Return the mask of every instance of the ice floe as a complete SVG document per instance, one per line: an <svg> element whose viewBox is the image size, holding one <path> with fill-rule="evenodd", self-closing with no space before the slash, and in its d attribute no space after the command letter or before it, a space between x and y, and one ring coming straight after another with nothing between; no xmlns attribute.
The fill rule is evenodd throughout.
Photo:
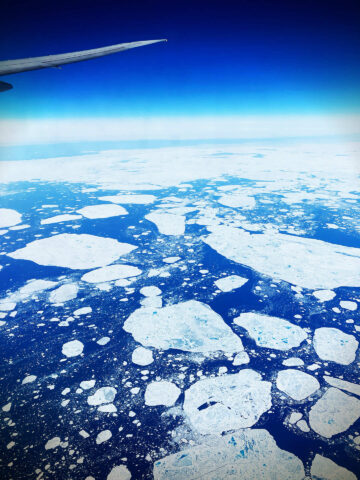
<svg viewBox="0 0 360 480"><path fill-rule="evenodd" d="M61 441L60 437L53 437L53 438L47 441L45 445L45 449L48 450L58 448L56 447L60 446Z"/></svg>
<svg viewBox="0 0 360 480"><path fill-rule="evenodd" d="M359 343L353 335L347 334L336 328L331 328L323 327L315 330L313 341L314 348L318 356L323 360L327 360L344 365L348 365L354 361L359 344Z"/></svg>
<svg viewBox="0 0 360 480"><path fill-rule="evenodd" d="M243 348L241 340L225 323L221 317L208 306L198 301L192 300L160 308L145 307L135 310L124 323L124 330L132 334L135 340L145 346L152 346L159 349L176 349L195 352L209 353L219 351L230 353L241 352Z"/></svg>
<svg viewBox="0 0 360 480"><path fill-rule="evenodd" d="M230 207L235 208L251 209L255 207L256 203L255 199L254 197L241 194L233 193L235 194L230 194L222 196L218 201L222 205Z"/></svg>
<svg viewBox="0 0 360 480"><path fill-rule="evenodd" d="M357 480L357 477L351 472L347 469L338 465L330 459L318 454L317 453L313 460L310 473L313 480Z"/></svg>
<svg viewBox="0 0 360 480"><path fill-rule="evenodd" d="M85 281L89 283L98 283L133 277L140 275L142 271L138 268L130 265L123 265L117 264L113 265L107 266L91 271L87 273L82 276L81 280Z"/></svg>
<svg viewBox="0 0 360 480"><path fill-rule="evenodd" d="M345 381L339 378L332 377L327 375L322 376L326 382L330 385L337 388L357 395L360 396L360 385L351 382Z"/></svg>
<svg viewBox="0 0 360 480"><path fill-rule="evenodd" d="M62 353L67 357L74 357L80 355L83 351L84 346L83 343L77 340L72 340L74 341L66 342L62 347Z"/></svg>
<svg viewBox="0 0 360 480"><path fill-rule="evenodd" d="M340 306L344 309L352 311L356 311L357 309L357 303L352 301L340 301Z"/></svg>
<svg viewBox="0 0 360 480"><path fill-rule="evenodd" d="M42 280L40 279L38 280L31 280L24 285L24 286L19 289L19 293L22 297L22 295L26 296L43 291L54 288L57 284L58 282Z"/></svg>
<svg viewBox="0 0 360 480"><path fill-rule="evenodd" d="M123 465L119 465L112 468L106 480L130 480L131 478L131 474L127 468L127 467Z"/></svg>
<svg viewBox="0 0 360 480"><path fill-rule="evenodd" d="M98 406L103 404L112 403L116 395L117 391L114 387L101 387L92 395L88 397L87 401L89 405L94 406Z"/></svg>
<svg viewBox="0 0 360 480"><path fill-rule="evenodd" d="M4 208L0 208L0 228L9 227L16 225L20 223L22 219L22 215L15 210L11 209Z"/></svg>
<svg viewBox="0 0 360 480"><path fill-rule="evenodd" d="M54 290L50 293L49 300L52 303L56 304L60 304L71 300L76 298L78 293L78 288L77 284L72 283L68 283L61 286L55 290Z"/></svg>
<svg viewBox="0 0 360 480"><path fill-rule="evenodd" d="M25 384L32 383L36 380L37 376L33 375L30 375L26 376L22 381L23 386Z"/></svg>
<svg viewBox="0 0 360 480"><path fill-rule="evenodd" d="M12 258L16 259L29 260L42 265L65 267L73 269L90 269L104 266L114 262L122 255L129 253L137 247L126 243L121 243L114 239L85 234L67 234L65 233L42 239L31 242L25 247L8 254Z"/></svg>
<svg viewBox="0 0 360 480"><path fill-rule="evenodd" d="M223 226L213 226L209 236L202 238L206 243L220 254L231 260L248 266L275 279L280 279L309 289L329 289L341 286L360 286L360 249L332 244L319 240L277 233L251 234L238 228Z"/></svg>
<svg viewBox="0 0 360 480"><path fill-rule="evenodd" d="M44 219L39 222L43 225L58 223L70 221L78 220L82 218L82 215L70 214L61 214L63 215L59 215Z"/></svg>
<svg viewBox="0 0 360 480"><path fill-rule="evenodd" d="M202 434L220 434L229 430L250 427L256 423L262 414L271 408L271 383L262 380L261 375L252 369L245 369L237 373L201 380L190 386L185 392L184 411L194 428Z"/></svg>
<svg viewBox="0 0 360 480"><path fill-rule="evenodd" d="M279 318L253 312L247 312L234 319L234 323L242 328L246 329L251 338L253 338L258 346L262 347L275 349L283 351L299 346L307 337L307 335L303 329L296 325L294 325L286 320Z"/></svg>
<svg viewBox="0 0 360 480"><path fill-rule="evenodd" d="M148 204L153 203L156 199L155 195L145 194L120 194L113 196L105 196L99 197L99 200L104 201L108 201L117 204Z"/></svg>
<svg viewBox="0 0 360 480"><path fill-rule="evenodd" d="M249 279L236 275L232 275L219 279L214 282L217 287L224 292L229 292L235 289L239 288L249 281L247 280Z"/></svg>
<svg viewBox="0 0 360 480"><path fill-rule="evenodd" d="M93 205L84 207L76 211L85 217L89 219L98 219L127 215L128 213L124 208L118 205L108 204L102 204L98 205Z"/></svg>
<svg viewBox="0 0 360 480"><path fill-rule="evenodd" d="M297 357L291 357L287 359L285 359L282 363L283 365L289 367L299 366L303 366L304 365L304 361L301 359Z"/></svg>
<svg viewBox="0 0 360 480"><path fill-rule="evenodd" d="M235 357L233 361L233 365L236 366L249 363L250 361L249 355L244 351L239 353L235 356Z"/></svg>
<svg viewBox="0 0 360 480"><path fill-rule="evenodd" d="M109 440L112 436L112 432L109 430L103 430L97 435L96 440L96 444L99 444L104 443L104 442Z"/></svg>
<svg viewBox="0 0 360 480"><path fill-rule="evenodd" d="M147 286L142 288L141 287L140 292L141 294L146 297L152 297L156 296L161 295L162 292L158 287L154 286Z"/></svg>
<svg viewBox="0 0 360 480"><path fill-rule="evenodd" d="M292 369L287 369L279 372L277 376L276 383L277 388L282 391L295 400L300 401L306 398L312 394L321 387L317 379L310 375L304 372L298 370Z"/></svg>
<svg viewBox="0 0 360 480"><path fill-rule="evenodd" d="M82 381L80 384L80 386L83 390L87 390L93 388L95 386L96 380L89 380L87 381Z"/></svg>
<svg viewBox="0 0 360 480"><path fill-rule="evenodd" d="M152 351L143 347L138 347L133 351L132 356L132 361L133 363L141 366L145 366L151 364L154 360Z"/></svg>
<svg viewBox="0 0 360 480"><path fill-rule="evenodd" d="M314 291L313 294L316 298L322 302L324 302L332 300L336 295L336 294L334 291L330 290L316 290L318 291Z"/></svg>
<svg viewBox="0 0 360 480"><path fill-rule="evenodd" d="M360 400L348 395L336 388L330 387L325 393L315 404L310 410L309 417L310 426L315 432L324 437L329 438L337 434L345 431L356 421L360 418Z"/></svg>
<svg viewBox="0 0 360 480"><path fill-rule="evenodd" d="M186 479L227 480L236 480L240 479L253 480L267 479L296 480L303 480L305 474L301 460L292 453L282 450L277 446L274 439L266 429L245 429L235 433L220 437L212 437L203 440L202 444L196 446L165 457L155 462L153 470L154 480L182 480Z"/></svg>
<svg viewBox="0 0 360 480"><path fill-rule="evenodd" d="M164 381L158 381L148 384L145 393L145 404L149 406L158 406L156 405L172 406L176 401L180 395L181 391L174 383L168 381L162 380Z"/></svg>
<svg viewBox="0 0 360 480"><path fill-rule="evenodd" d="M110 342L110 337L105 336L105 337L100 338L96 343L101 346L105 346L106 344Z"/></svg>
<svg viewBox="0 0 360 480"><path fill-rule="evenodd" d="M73 313L74 316L78 316L85 315L92 313L92 308L88 306L84 307L82 307L78 309L76 309Z"/></svg>
<svg viewBox="0 0 360 480"><path fill-rule="evenodd" d="M185 231L185 217L181 215L177 215L169 213L159 213L153 212L145 216L146 219L154 223L157 227L160 233L164 235L168 235L172 236L183 235Z"/></svg>

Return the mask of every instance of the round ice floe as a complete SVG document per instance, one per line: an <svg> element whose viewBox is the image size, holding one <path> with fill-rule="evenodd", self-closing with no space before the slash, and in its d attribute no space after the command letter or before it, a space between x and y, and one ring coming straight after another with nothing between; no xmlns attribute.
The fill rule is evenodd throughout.
<svg viewBox="0 0 360 480"><path fill-rule="evenodd" d="M80 386L83 390L87 390L93 388L95 386L96 380L89 380L87 381L82 381L80 384Z"/></svg>
<svg viewBox="0 0 360 480"><path fill-rule="evenodd" d="M112 265L100 268L87 273L82 276L81 280L85 281L89 283L98 283L111 281L121 279L132 277L140 275L142 271L138 268L133 266L127 265Z"/></svg>
<svg viewBox="0 0 360 480"><path fill-rule="evenodd" d="M353 335L347 334L336 328L332 328L322 327L323 328L316 329L313 340L313 346L318 356L323 360L329 360L344 365L348 365L354 361L359 343Z"/></svg>
<svg viewBox="0 0 360 480"><path fill-rule="evenodd" d="M154 360L152 351L143 347L138 347L133 351L132 356L132 361L133 363L141 366L145 366L151 364Z"/></svg>
<svg viewBox="0 0 360 480"><path fill-rule="evenodd" d="M171 406L175 403L181 392L181 391L176 385L171 382L165 381L158 381L148 384L146 389L145 396L145 404L149 406L156 406L158 405Z"/></svg>
<svg viewBox="0 0 360 480"><path fill-rule="evenodd" d="M89 219L96 219L107 218L117 216L127 215L128 213L124 208L118 205L106 204L101 204L97 205L87 206L76 211L85 217Z"/></svg>
<svg viewBox="0 0 360 480"><path fill-rule="evenodd" d="M353 301L340 301L340 306L344 309L352 311L356 311L357 309L357 303Z"/></svg>
<svg viewBox="0 0 360 480"><path fill-rule="evenodd" d="M16 303L14 302L3 301L5 300L1 301L0 302L0 311L6 311L6 312L14 310L16 306Z"/></svg>
<svg viewBox="0 0 360 480"><path fill-rule="evenodd" d="M319 291L314 291L313 294L319 301L324 302L332 300L336 295L336 294L334 291L330 290L317 290Z"/></svg>
<svg viewBox="0 0 360 480"><path fill-rule="evenodd" d="M73 340L64 344L62 347L62 353L67 357L74 357L80 355L83 351L84 346L83 343L77 340Z"/></svg>
<svg viewBox="0 0 360 480"><path fill-rule="evenodd" d="M117 466L113 467L111 471L107 477L107 480L130 480L131 478L131 474L124 464L119 466Z"/></svg>
<svg viewBox="0 0 360 480"><path fill-rule="evenodd" d="M58 288L57 289L52 291L49 297L49 300L51 303L58 304L66 302L76 298L78 293L78 288L77 284L72 283L68 283L68 284L63 285Z"/></svg>
<svg viewBox="0 0 360 480"><path fill-rule="evenodd" d="M11 209L4 208L0 208L0 228L9 227L16 225L20 223L22 218L22 215L15 210Z"/></svg>
<svg viewBox="0 0 360 480"><path fill-rule="evenodd" d="M16 259L29 260L42 265L56 266L74 269L90 269L104 266L114 262L122 255L129 253L137 247L126 243L121 243L114 239L85 234L60 234L51 237L38 240L31 242L25 247L8 254L12 258Z"/></svg>
<svg viewBox="0 0 360 480"><path fill-rule="evenodd" d="M360 418L360 400L346 394L336 388L329 388L325 393L315 404L311 409L309 413L309 420L311 428L317 433L327 438L331 438L332 436L345 431L356 421Z"/></svg>
<svg viewBox="0 0 360 480"><path fill-rule="evenodd" d="M224 436L213 436L203 439L203 443L193 447L165 457L154 462L154 480L182 480L186 479L229 480L258 480L262 479L303 480L305 474L301 460L291 453L280 449L276 444L274 439L265 429L246 429Z"/></svg>
<svg viewBox="0 0 360 480"><path fill-rule="evenodd" d="M96 444L100 444L104 442L109 440L112 436L112 434L110 430L104 430L97 435L96 440Z"/></svg>
<svg viewBox="0 0 360 480"><path fill-rule="evenodd" d="M142 288L141 287L140 292L141 294L146 297L152 297L156 296L161 295L162 292L158 287L154 286L147 286Z"/></svg>
<svg viewBox="0 0 360 480"><path fill-rule="evenodd" d="M188 416L194 428L202 434L219 434L228 430L250 427L256 423L262 414L271 408L271 382L262 381L260 374L250 369L244 369L238 373L201 380L191 386L185 391L184 411Z"/></svg>
<svg viewBox="0 0 360 480"><path fill-rule="evenodd" d="M249 363L250 361L249 355L244 351L239 353L235 356L235 357L233 361L233 365L236 366Z"/></svg>
<svg viewBox="0 0 360 480"><path fill-rule="evenodd" d="M284 351L299 346L307 337L305 331L300 327L280 318L252 312L247 312L234 319L234 323L247 330L248 334L253 338L258 346L262 347L275 349Z"/></svg>
<svg viewBox="0 0 360 480"><path fill-rule="evenodd" d="M357 480L357 477L351 472L347 469L338 465L330 459L329 459L318 454L316 454L311 466L311 476L313 480Z"/></svg>
<svg viewBox="0 0 360 480"><path fill-rule="evenodd" d="M310 375L304 372L298 370L292 369L286 369L288 370L283 370L278 373L276 383L277 388L282 391L295 400L300 401L306 398L320 388L320 385L317 379Z"/></svg>
<svg viewBox="0 0 360 480"><path fill-rule="evenodd" d="M88 404L92 406L97 406L102 404L111 403L112 403L115 397L117 392L115 388L113 387L102 387L95 392L94 395L89 396L87 400Z"/></svg>
<svg viewBox="0 0 360 480"><path fill-rule="evenodd" d="M113 196L103 196L98 199L102 201L107 201L118 204L147 204L152 203L156 200L155 196L147 194L121 194Z"/></svg>
<svg viewBox="0 0 360 480"><path fill-rule="evenodd" d="M236 275L232 275L219 279L214 282L217 287L224 292L229 292L235 289L239 288L249 281L247 280L249 279Z"/></svg>

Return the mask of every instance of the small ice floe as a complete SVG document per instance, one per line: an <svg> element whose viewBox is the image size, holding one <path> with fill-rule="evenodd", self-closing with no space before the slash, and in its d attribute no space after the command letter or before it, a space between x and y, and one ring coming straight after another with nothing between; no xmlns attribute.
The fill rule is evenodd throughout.
<svg viewBox="0 0 360 480"><path fill-rule="evenodd" d="M336 328L331 328L323 327L315 330L313 341L314 348L318 356L323 360L328 360L344 365L348 365L354 361L359 344L359 343L353 335L347 334Z"/></svg>
<svg viewBox="0 0 360 480"><path fill-rule="evenodd" d="M101 346L105 346L108 342L109 344L110 338L105 336L105 337L100 338L96 343Z"/></svg>
<svg viewBox="0 0 360 480"><path fill-rule="evenodd" d="M0 228L9 227L19 224L22 220L22 215L15 210L11 209L4 208L0 208Z"/></svg>
<svg viewBox="0 0 360 480"><path fill-rule="evenodd" d="M353 301L340 301L340 304L341 308L352 311L356 311L358 306L357 307L357 303Z"/></svg>
<svg viewBox="0 0 360 480"><path fill-rule="evenodd" d="M88 397L87 401L89 405L94 406L98 406L103 404L112 403L116 395L117 391L114 387L101 387L92 395Z"/></svg>
<svg viewBox="0 0 360 480"><path fill-rule="evenodd" d="M186 479L227 480L254 480L275 478L273 473L276 472L276 478L283 480L302 480L305 475L303 465L300 459L291 453L280 449L268 431L263 429L246 429L224 436L213 436L203 439L201 444L165 457L155 462L153 468L154 480L182 480Z"/></svg>
<svg viewBox="0 0 360 480"><path fill-rule="evenodd" d="M283 319L253 312L247 312L234 319L234 323L242 328L246 329L251 338L253 338L258 346L262 347L275 349L285 351L298 346L307 338L307 335L303 329L296 325L294 325L288 321Z"/></svg>
<svg viewBox="0 0 360 480"><path fill-rule="evenodd" d="M48 218L41 220L40 224L44 225L58 223L78 220L82 218L82 215L70 214L61 214L63 215L58 215Z"/></svg>
<svg viewBox="0 0 360 480"><path fill-rule="evenodd" d="M89 433L84 430L80 430L79 432L80 436L82 436L84 438L88 438L90 436Z"/></svg>
<svg viewBox="0 0 360 480"><path fill-rule="evenodd" d="M61 304L74 299L77 297L78 291L78 285L74 283L69 283L67 284L61 285L61 286L51 292L49 298L50 303L57 304Z"/></svg>
<svg viewBox="0 0 360 480"><path fill-rule="evenodd" d="M143 347L138 347L133 351L132 356L132 361L133 363L141 366L145 366L151 364L154 360L152 351Z"/></svg>
<svg viewBox="0 0 360 480"><path fill-rule="evenodd" d="M302 419L297 422L296 425L302 432L307 433L311 430L310 429L306 421Z"/></svg>
<svg viewBox="0 0 360 480"><path fill-rule="evenodd" d="M162 292L158 287L154 286L147 286L142 288L141 287L140 292L141 294L146 297L152 297L156 296L161 295Z"/></svg>
<svg viewBox="0 0 360 480"><path fill-rule="evenodd" d="M99 200L104 201L108 201L112 203L119 204L148 204L153 203L156 199L155 195L145 194L120 194L113 196L105 196L99 197Z"/></svg>
<svg viewBox="0 0 360 480"><path fill-rule="evenodd" d="M288 421L290 424L294 424L298 422L302 417L302 413L294 411L294 412L291 413L288 419Z"/></svg>
<svg viewBox="0 0 360 480"><path fill-rule="evenodd" d="M129 265L123 265L117 264L103 267L89 272L85 274L80 279L89 283L98 283L105 282L137 276L143 272L139 268Z"/></svg>
<svg viewBox="0 0 360 480"><path fill-rule="evenodd" d="M337 388L357 395L360 396L360 385L358 384L353 383L337 378L326 375L322 376L326 382L330 385Z"/></svg>
<svg viewBox="0 0 360 480"><path fill-rule="evenodd" d="M116 466L112 468L112 469L108 475L106 480L131 480L131 474L125 465L120 465L120 466Z"/></svg>
<svg viewBox="0 0 360 480"><path fill-rule="evenodd" d="M287 359L285 359L282 363L283 365L289 367L299 366L303 366L304 365L304 361L301 359L297 357L291 357Z"/></svg>
<svg viewBox="0 0 360 480"><path fill-rule="evenodd" d="M246 283L248 282L248 279L237 275L232 275L217 280L214 282L217 287L224 292L229 292L233 290L241 287Z"/></svg>
<svg viewBox="0 0 360 480"><path fill-rule="evenodd" d="M157 227L160 233L164 235L176 236L177 235L183 235L185 232L185 217L181 215L177 215L163 212L159 213L153 212L145 216L146 219L154 223Z"/></svg>
<svg viewBox="0 0 360 480"><path fill-rule="evenodd" d="M345 431L355 422L360 418L360 400L346 394L336 388L330 387L325 393L311 408L309 414L309 420L311 428L317 433L322 436L328 438Z"/></svg>
<svg viewBox="0 0 360 480"><path fill-rule="evenodd" d="M323 455L316 454L311 466L311 471L310 471L312 479L327 480L357 480L357 477L351 472L347 469L338 465L332 460L322 456Z"/></svg>
<svg viewBox="0 0 360 480"><path fill-rule="evenodd" d="M175 263L181 259L181 257L175 256L171 257L167 257L163 259L163 262L168 264L172 264Z"/></svg>
<svg viewBox="0 0 360 480"><path fill-rule="evenodd" d="M257 422L262 414L271 408L271 383L262 380L261 375L252 369L245 369L236 374L223 375L218 377L201 380L190 386L185 393L184 410L194 428L202 434L220 434L229 430L251 427Z"/></svg>
<svg viewBox="0 0 360 480"><path fill-rule="evenodd" d="M116 413L117 411L117 409L115 405L111 403L110 404L102 405L101 404L98 408L98 411L105 413Z"/></svg>
<svg viewBox="0 0 360 480"><path fill-rule="evenodd" d="M244 351L239 353L235 356L235 357L233 361L233 365L236 366L249 363L250 361L249 355Z"/></svg>
<svg viewBox="0 0 360 480"><path fill-rule="evenodd" d="M112 432L109 430L103 430L97 435L96 440L96 444L100 444L105 442L109 440L112 436Z"/></svg>
<svg viewBox="0 0 360 480"><path fill-rule="evenodd" d="M66 342L62 347L62 354L69 358L77 356L81 354L82 354L84 346L83 343L78 340L72 340L74 341Z"/></svg>
<svg viewBox="0 0 360 480"><path fill-rule="evenodd" d="M96 380L89 380L85 381L82 381L80 384L81 389L86 390L93 388L95 386Z"/></svg>
<svg viewBox="0 0 360 480"><path fill-rule="evenodd" d="M16 304L15 302L5 301L7 300L3 300L1 301L0 302L0 311L4 311L7 312L14 310L16 306Z"/></svg>
<svg viewBox="0 0 360 480"><path fill-rule="evenodd" d="M230 194L222 196L218 201L220 204L234 208L253 209L256 205L255 197L242 194L238 194L234 193L236 194Z"/></svg>
<svg viewBox="0 0 360 480"><path fill-rule="evenodd" d="M336 295L336 294L334 291L330 290L316 290L318 291L314 291L313 294L319 301L324 302L332 300Z"/></svg>
<svg viewBox="0 0 360 480"><path fill-rule="evenodd" d="M2 411L7 412L9 412L11 409L12 403L10 402L8 403L2 407Z"/></svg>
<svg viewBox="0 0 360 480"><path fill-rule="evenodd" d="M24 247L7 255L15 259L29 260L44 266L56 266L74 269L90 269L104 266L114 262L121 256L126 254L138 247L125 243L121 243L114 239L85 234L69 234L65 233L31 242Z"/></svg>
<svg viewBox="0 0 360 480"><path fill-rule="evenodd" d="M157 405L171 406L175 403L179 396L181 391L174 383L167 381L158 381L148 384L145 393L145 404L148 406L159 406Z"/></svg>
<svg viewBox="0 0 360 480"><path fill-rule="evenodd" d="M113 217L127 215L128 213L124 208L118 205L106 204L95 205L87 206L77 210L78 213L89 219L97 219Z"/></svg>
<svg viewBox="0 0 360 480"><path fill-rule="evenodd" d="M277 388L285 393L293 399L297 401L303 400L312 394L321 387L317 379L310 375L304 372L298 370L292 369L287 369L279 372L277 376L276 383Z"/></svg>
<svg viewBox="0 0 360 480"><path fill-rule="evenodd" d="M227 353L237 353L244 350L240 339L226 324L221 317L208 306L203 303L193 300L188 301L157 309L144 307L134 311L124 323L123 329L132 334L135 340L143 345L166 350L172 348L186 351L208 353L219 351L223 351Z"/></svg>
<svg viewBox="0 0 360 480"><path fill-rule="evenodd" d="M47 441L45 445L45 449L48 450L58 448L56 447L60 446L61 441L60 437L53 437L53 438Z"/></svg>
<svg viewBox="0 0 360 480"><path fill-rule="evenodd" d="M32 383L36 380L37 376L35 375L29 375L25 377L22 381L22 385L30 383Z"/></svg>
<svg viewBox="0 0 360 480"><path fill-rule="evenodd" d="M58 282L43 280L40 279L36 280L31 280L24 285L24 286L19 289L19 294L22 296L26 296L41 292L50 289L54 288L57 284Z"/></svg>
<svg viewBox="0 0 360 480"><path fill-rule="evenodd" d="M150 297L146 297L140 300L140 302L143 307L160 308L162 307L162 300L161 296L148 296Z"/></svg>
<svg viewBox="0 0 360 480"><path fill-rule="evenodd" d="M79 316L86 315L92 313L92 308L88 306L84 307L82 307L74 311L73 314L75 316Z"/></svg>

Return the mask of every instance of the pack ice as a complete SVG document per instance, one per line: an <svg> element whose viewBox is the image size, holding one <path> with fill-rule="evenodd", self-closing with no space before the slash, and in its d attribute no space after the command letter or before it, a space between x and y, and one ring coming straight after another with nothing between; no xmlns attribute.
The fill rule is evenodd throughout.
<svg viewBox="0 0 360 480"><path fill-rule="evenodd" d="M247 429L221 437L210 437L201 444L194 447L165 457L155 462L153 470L154 480L170 480L198 479L215 480L236 480L240 479L249 480L271 479L276 480L302 480L305 476L302 461L293 454L280 449L268 431L263 429Z"/></svg>
<svg viewBox="0 0 360 480"><path fill-rule="evenodd" d="M252 234L237 228L224 226L212 226L210 234L202 240L220 254L231 260L248 266L275 279L280 279L305 288L314 289L330 289L342 286L360 286L360 249L331 244L324 241L277 233Z"/></svg>
<svg viewBox="0 0 360 480"><path fill-rule="evenodd" d="M32 261L41 265L50 266L56 266L74 269L88 269L100 267L107 265L115 261L122 255L129 253L137 247L133 245L125 243L121 243L114 239L101 237L87 234L61 234L38 240L31 242L24 247L8 254L11 258Z"/></svg>
<svg viewBox="0 0 360 480"><path fill-rule="evenodd" d="M192 385L185 393L184 410L194 428L202 434L219 434L230 430L250 427L256 423L262 414L271 408L271 383L262 380L261 375L252 369L245 369L237 373L201 380Z"/></svg>
<svg viewBox="0 0 360 480"><path fill-rule="evenodd" d="M207 305L199 301L192 300L161 308L143 307L134 311L125 322L123 327L125 331L132 334L135 340L145 346L150 346L160 349L176 349L193 352L209 353L219 351L223 351L227 353L233 353L243 351L242 341L225 323L222 318Z"/></svg>

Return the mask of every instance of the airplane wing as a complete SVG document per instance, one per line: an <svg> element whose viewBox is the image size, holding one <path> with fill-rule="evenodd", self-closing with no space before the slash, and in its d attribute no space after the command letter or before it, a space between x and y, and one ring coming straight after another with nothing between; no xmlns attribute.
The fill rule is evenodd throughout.
<svg viewBox="0 0 360 480"><path fill-rule="evenodd" d="M55 68L65 64L73 63L96 58L126 50L155 43L166 41L166 39L141 41L113 45L104 47L68 53L14 60L0 61L0 76L40 69L52 67ZM0 82L0 91L8 90L12 88L11 84L4 82Z"/></svg>

